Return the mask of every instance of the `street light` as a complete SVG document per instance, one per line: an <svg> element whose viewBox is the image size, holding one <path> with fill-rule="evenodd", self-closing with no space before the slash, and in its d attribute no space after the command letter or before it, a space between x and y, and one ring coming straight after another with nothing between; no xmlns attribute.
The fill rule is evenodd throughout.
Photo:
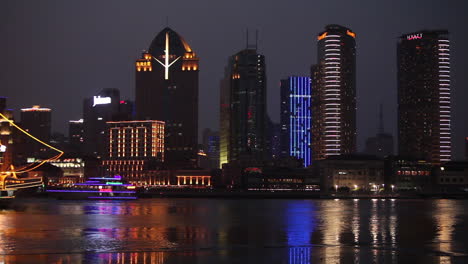
<svg viewBox="0 0 468 264"><path fill-rule="evenodd" d="M394 187L396 186L392 185L391 184L392 193L394 191Z"/></svg>
<svg viewBox="0 0 468 264"><path fill-rule="evenodd" d="M339 185L335 185L335 190L337 193L338 186Z"/></svg>

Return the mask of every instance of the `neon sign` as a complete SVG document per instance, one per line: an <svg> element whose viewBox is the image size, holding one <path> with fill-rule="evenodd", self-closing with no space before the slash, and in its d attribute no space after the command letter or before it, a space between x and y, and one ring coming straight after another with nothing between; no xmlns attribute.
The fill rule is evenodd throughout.
<svg viewBox="0 0 468 264"><path fill-rule="evenodd" d="M110 104L111 102L111 97L104 97L98 96L94 96L93 99L93 107L95 107L97 105Z"/></svg>
<svg viewBox="0 0 468 264"><path fill-rule="evenodd" d="M423 35L422 33L417 33L419 34L413 34L405 36L407 37L407 40L422 39Z"/></svg>

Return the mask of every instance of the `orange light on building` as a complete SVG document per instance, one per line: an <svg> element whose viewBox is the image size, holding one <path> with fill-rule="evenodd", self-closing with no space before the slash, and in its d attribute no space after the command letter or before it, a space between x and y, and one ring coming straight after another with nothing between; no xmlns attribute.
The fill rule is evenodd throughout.
<svg viewBox="0 0 468 264"><path fill-rule="evenodd" d="M354 38L356 37L356 34L353 32L349 30L348 29L346 33L348 33L346 34Z"/></svg>
<svg viewBox="0 0 468 264"><path fill-rule="evenodd" d="M322 40L323 39L327 36L327 32L324 32L324 33L318 36L318 40Z"/></svg>

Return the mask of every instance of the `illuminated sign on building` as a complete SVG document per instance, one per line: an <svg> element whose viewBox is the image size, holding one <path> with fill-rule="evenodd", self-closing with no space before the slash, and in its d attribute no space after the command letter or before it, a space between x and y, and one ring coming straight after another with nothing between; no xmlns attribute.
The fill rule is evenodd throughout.
<svg viewBox="0 0 468 264"><path fill-rule="evenodd" d="M4 145L0 145L0 152L6 152L6 146Z"/></svg>
<svg viewBox="0 0 468 264"><path fill-rule="evenodd" d="M413 34L405 36L407 37L407 40L422 39L423 35L422 33L417 33L419 34Z"/></svg>
<svg viewBox="0 0 468 264"><path fill-rule="evenodd" d="M104 97L98 96L94 96L93 99L93 107L97 105L110 104L111 102L111 97Z"/></svg>

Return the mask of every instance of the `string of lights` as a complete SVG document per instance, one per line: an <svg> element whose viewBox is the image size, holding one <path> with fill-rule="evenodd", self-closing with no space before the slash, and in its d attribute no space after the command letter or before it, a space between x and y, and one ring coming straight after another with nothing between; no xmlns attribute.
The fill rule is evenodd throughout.
<svg viewBox="0 0 468 264"><path fill-rule="evenodd" d="M1 117L8 122L14 127L20 131L34 140L47 147L60 153L50 158L43 160L37 164L32 166L30 165L25 166L18 170L7 171L6 173L16 173L16 174L28 172L33 170L41 166L47 162L59 159L64 153L64 152L58 149L39 139L35 137L17 125L11 120L1 113L0 112L0 117Z"/></svg>

